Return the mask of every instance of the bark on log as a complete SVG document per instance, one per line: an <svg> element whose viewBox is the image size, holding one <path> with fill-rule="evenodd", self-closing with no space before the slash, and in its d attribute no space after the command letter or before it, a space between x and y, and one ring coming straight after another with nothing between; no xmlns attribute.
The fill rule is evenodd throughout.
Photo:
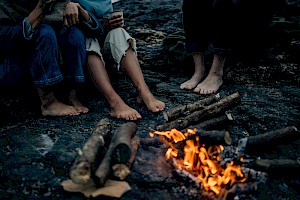
<svg viewBox="0 0 300 200"><path fill-rule="evenodd" d="M221 116L209 119L198 124L192 126L192 128L208 130L215 130L225 124L229 124L229 122L233 120L231 116L232 115L226 114Z"/></svg>
<svg viewBox="0 0 300 200"><path fill-rule="evenodd" d="M300 133L299 132L295 126L289 126L287 127L267 132L266 133L248 137L245 151L248 152L260 150L263 148L269 148L276 145L280 144L284 144L285 142L289 142L294 140L300 137Z"/></svg>
<svg viewBox="0 0 300 200"><path fill-rule="evenodd" d="M95 184L100 187L103 187L107 179L107 178L111 172L112 165L120 163L127 163L130 158L131 154L130 145L130 141L133 135L136 133L137 129L137 124L133 122L128 122L123 124L118 128L117 128L114 134L113 138L103 159L96 171L95 174L96 175L95 180Z"/></svg>
<svg viewBox="0 0 300 200"><path fill-rule="evenodd" d="M231 145L232 141L230 135L228 131L220 131L214 130L212 131L198 130L196 134L189 136L184 140L173 144L174 147L179 150L183 150L186 143L186 141L190 139L195 140L195 138L199 136L200 137L199 142L200 144L211 145Z"/></svg>
<svg viewBox="0 0 300 200"><path fill-rule="evenodd" d="M201 120L205 120L210 117L214 117L215 115L220 114L233 107L239 104L241 100L239 95L238 93L234 93L221 99L215 103L212 104L204 107L203 109L196 111L185 117L180 118L176 120L171 121L161 125L156 126L156 130L163 131L171 130L172 128L176 128L177 130L181 130L191 125L201 121Z"/></svg>
<svg viewBox="0 0 300 200"><path fill-rule="evenodd" d="M205 108L205 106L206 106L216 101L220 98L220 94L216 94L208 97L186 105L181 105L169 110L164 112L163 115L166 121L171 121L180 117L184 115L185 112L191 112Z"/></svg>
<svg viewBox="0 0 300 200"><path fill-rule="evenodd" d="M78 155L75 161L70 169L69 175L73 182L79 184L85 184L89 182L91 178L91 174L92 166L93 165L98 154L99 150L101 150L101 147L104 147L105 141L111 131L111 124L107 118L104 118L99 121L96 127L93 131L91 136L83 146L82 150L78 148Z"/></svg>
<svg viewBox="0 0 300 200"><path fill-rule="evenodd" d="M113 171L113 175L120 180L124 180L130 173L130 169L134 161L140 145L140 139L136 136L134 136L131 141L131 156L128 162L125 164L122 163L113 165L112 167Z"/></svg>
<svg viewBox="0 0 300 200"><path fill-rule="evenodd" d="M259 159L255 161L253 168L257 170L264 171L270 173L280 172L280 175L297 175L295 174L296 172L299 176L300 170L300 162L299 160L287 159Z"/></svg>

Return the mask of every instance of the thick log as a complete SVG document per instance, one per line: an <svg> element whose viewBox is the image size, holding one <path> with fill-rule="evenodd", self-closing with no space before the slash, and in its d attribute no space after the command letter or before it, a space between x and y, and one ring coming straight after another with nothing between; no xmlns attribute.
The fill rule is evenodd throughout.
<svg viewBox="0 0 300 200"><path fill-rule="evenodd" d="M93 165L97 156L99 151L105 145L105 141L111 131L111 124L107 118L104 118L99 121L96 127L93 131L92 134L85 144L84 144L82 149L78 149L78 155L75 160L75 161L70 169L69 175L73 182L79 184L85 184L89 182L91 178L92 165Z"/></svg>
<svg viewBox="0 0 300 200"><path fill-rule="evenodd" d="M294 160L292 159L257 159L254 164L253 167L254 169L264 171L270 173L275 173L279 172L281 176L282 175L299 175L300 171L300 163L299 159Z"/></svg>
<svg viewBox="0 0 300 200"><path fill-rule="evenodd" d="M142 144L145 149L148 146L162 144L164 143L166 145L162 145L162 148L168 148L172 146L179 150L180 157L182 153L183 156L183 150L187 140L195 140L197 136L201 139L199 139L200 144L213 145L231 145L232 141L230 135L228 131L221 131L215 130L207 131L202 129L200 130L196 130L198 131L194 134L187 137L183 140L176 143L169 143L172 141L167 141L169 140L163 137L165 136L160 135L157 137L145 139L143 140Z"/></svg>
<svg viewBox="0 0 300 200"><path fill-rule="evenodd" d="M114 164L112 167L113 173L114 176L120 180L124 180L130 173L130 169L134 161L140 145L140 139L136 136L134 136L131 140L131 156L127 163Z"/></svg>
<svg viewBox="0 0 300 200"><path fill-rule="evenodd" d="M164 112L163 115L166 121L171 121L180 117L184 115L185 112L191 112L202 109L206 106L216 101L220 98L220 94L216 94L208 97L186 105L181 105L169 110Z"/></svg>
<svg viewBox="0 0 300 200"><path fill-rule="evenodd" d="M114 133L114 134L113 138L103 159L96 171L95 174L96 175L95 180L95 184L100 187L103 187L107 179L107 178L110 174L112 169L112 165L117 164L122 164L127 163L131 156L130 143L131 139L136 132L137 130L137 124L133 122L129 122L122 124L119 128L118 127Z"/></svg>
<svg viewBox="0 0 300 200"><path fill-rule="evenodd" d="M259 150L263 148L269 148L276 145L283 144L287 142L291 142L300 137L300 133L299 132L295 126L289 126L287 127L267 132L266 133L248 137L245 151L248 152Z"/></svg>
<svg viewBox="0 0 300 200"><path fill-rule="evenodd" d="M171 130L172 128L176 128L177 130L181 130L191 125L198 123L202 120L207 120L207 118L209 118L213 117L218 114L221 114L227 110L239 104L241 100L239 95L238 93L234 93L221 99L215 103L212 104L204 107L203 109L196 111L187 116L179 118L179 119L171 121L161 125L156 126L156 130L163 131Z"/></svg>
<svg viewBox="0 0 300 200"><path fill-rule="evenodd" d="M183 150L187 140L195 140L197 136L198 138L199 136L199 142L200 144L204 144L208 146L213 145L231 145L232 141L230 135L228 131L220 131L216 130L208 131L201 130L196 132L196 134L186 137L186 139L177 143L173 144L174 147L180 151ZM179 154L181 155L181 151Z"/></svg>

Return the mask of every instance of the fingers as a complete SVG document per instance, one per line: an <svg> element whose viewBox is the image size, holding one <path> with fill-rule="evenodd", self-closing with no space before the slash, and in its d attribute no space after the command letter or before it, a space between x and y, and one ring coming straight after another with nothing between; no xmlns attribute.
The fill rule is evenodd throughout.
<svg viewBox="0 0 300 200"><path fill-rule="evenodd" d="M109 23L112 28L115 28L124 27L124 20L123 15L119 14L121 15L116 15L112 16L109 18L108 19Z"/></svg>
<svg viewBox="0 0 300 200"><path fill-rule="evenodd" d="M64 25L68 26L72 26L78 23L79 23L79 13L78 4L76 3L71 2L69 3L68 3L65 9L64 16Z"/></svg>

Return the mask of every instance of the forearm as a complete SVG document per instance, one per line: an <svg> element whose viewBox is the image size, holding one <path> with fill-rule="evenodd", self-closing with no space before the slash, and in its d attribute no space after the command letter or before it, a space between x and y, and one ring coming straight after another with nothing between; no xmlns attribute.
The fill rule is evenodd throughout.
<svg viewBox="0 0 300 200"><path fill-rule="evenodd" d="M43 17L43 11L41 3L39 2L38 4L33 11L29 14L28 19L29 22L33 30L39 25Z"/></svg>

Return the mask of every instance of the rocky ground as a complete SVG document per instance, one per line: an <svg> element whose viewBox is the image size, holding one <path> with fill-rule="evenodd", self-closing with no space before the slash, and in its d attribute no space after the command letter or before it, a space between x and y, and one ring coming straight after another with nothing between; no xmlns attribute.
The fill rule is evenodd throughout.
<svg viewBox="0 0 300 200"><path fill-rule="evenodd" d="M82 92L83 100L90 109L89 113L74 117L45 118L40 115L38 97L32 87L2 89L0 103L1 107L0 138L0 163L1 174L0 199L85 199L81 194L65 192L60 185L61 181L68 179L69 170L76 156L76 148L80 148L90 135L92 130L100 119L109 116L109 108L107 103L90 82L86 84ZM219 91L222 96L237 92L241 95L241 104L230 110L235 120L226 127L235 142L246 134L255 135L288 126L294 126L299 129L300 110L299 65L300 42L297 30L293 32L287 32L299 24L299 17L293 15L298 8L297 1L286 9L291 16L287 16L283 13L272 18L274 26L265 33L266 37L253 43L253 36L259 36L258 31L249 32L244 42L249 46L237 50L227 61L225 71L224 84ZM185 56L183 46L182 25L180 20L182 0L121 0L114 7L125 8L126 28L137 40L139 58L144 72L145 78L156 97L166 102L166 110L182 104L193 102L204 97L189 91L180 90L179 85L192 75L192 62L190 57ZM164 154L159 148L144 148L140 147L130 175L127 180L132 190L123 195L122 199L206 199L197 188L188 182L177 177L165 161ZM277 174L270 174L267 183L248 193L240 196L241 199L300 199L300 192L299 172L283 171ZM115 73L112 80L119 94L142 114L143 119L138 122L138 130L136 134L142 139L149 137L149 132L155 130L155 126L163 122L163 117L161 113L155 114L148 112L146 108L136 102L136 93L129 79L122 73ZM265 147L257 156L264 158L277 158L300 159L300 141L296 140L290 143L279 145L274 148ZM125 122L121 120L111 119L114 128ZM107 197L102 197L98 199L112 199Z"/></svg>

